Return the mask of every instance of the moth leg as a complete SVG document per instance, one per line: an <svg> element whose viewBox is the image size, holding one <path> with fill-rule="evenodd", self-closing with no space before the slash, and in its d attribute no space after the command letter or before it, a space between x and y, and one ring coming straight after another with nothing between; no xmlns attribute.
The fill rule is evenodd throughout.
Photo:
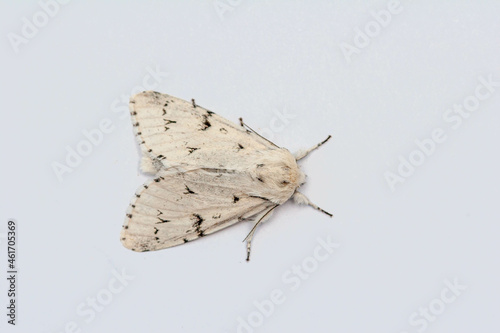
<svg viewBox="0 0 500 333"><path fill-rule="evenodd" d="M314 146L306 150L304 150L300 151L295 154L295 157L297 161L305 157L311 152L317 149L325 143L331 138L331 135L329 135L325 140Z"/></svg>
<svg viewBox="0 0 500 333"><path fill-rule="evenodd" d="M247 254L246 261L248 261L250 260L251 246L251 241L253 237L254 233L254 231L253 231L249 234L249 238L247 240Z"/></svg>
<svg viewBox="0 0 500 333"><path fill-rule="evenodd" d="M296 191L293 196L294 201L299 204L306 204L330 216L331 217L333 217L334 216L330 213L322 209L313 203L303 194L297 191Z"/></svg>
<svg viewBox="0 0 500 333"><path fill-rule="evenodd" d="M251 245L251 241L258 225L271 215L269 214L279 205L274 205L276 206L271 207L261 218L257 221L252 229L243 241L247 241L247 256L246 261L249 261L250 259Z"/></svg>

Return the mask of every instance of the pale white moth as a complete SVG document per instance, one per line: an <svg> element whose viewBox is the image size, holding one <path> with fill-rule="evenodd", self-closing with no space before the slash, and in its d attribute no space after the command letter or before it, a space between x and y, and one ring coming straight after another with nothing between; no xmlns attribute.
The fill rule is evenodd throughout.
<svg viewBox="0 0 500 333"><path fill-rule="evenodd" d="M300 169L297 162L329 140L331 136L308 150L301 151L294 155L259 135L240 120L240 127L216 114L195 104L172 96L151 91L146 91L133 96L130 101L131 116L136 137L142 150L141 171L156 176L139 188L128 209L120 237L125 248L140 252L159 250L186 243L222 229L244 220L255 220L255 224L245 239L247 243L247 261L250 257L251 241L257 226L269 217L274 209L292 197L297 203L309 205L320 211L333 216L311 202L298 189L305 181L305 175Z"/></svg>

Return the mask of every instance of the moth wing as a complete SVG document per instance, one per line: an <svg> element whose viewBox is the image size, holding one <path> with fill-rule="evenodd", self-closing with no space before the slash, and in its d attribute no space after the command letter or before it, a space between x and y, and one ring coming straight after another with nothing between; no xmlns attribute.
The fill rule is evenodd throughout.
<svg viewBox="0 0 500 333"><path fill-rule="evenodd" d="M218 168L222 165L228 169L241 167L243 161L247 161L263 150L280 148L253 132L236 125L222 117L197 105L172 96L151 91L146 91L133 96L130 101L131 116L136 136L143 152L147 157L142 164L145 172L155 173L160 169L183 164L198 165L203 161L203 167Z"/></svg>
<svg viewBox="0 0 500 333"><path fill-rule="evenodd" d="M137 193L129 208L121 234L121 241L125 247L139 252L158 250L182 244L212 233L242 220L262 215L275 205L267 200L242 193L241 186L246 183L245 176L231 171L226 173L203 168L184 171L178 171L173 168L159 173L159 177L145 184Z"/></svg>

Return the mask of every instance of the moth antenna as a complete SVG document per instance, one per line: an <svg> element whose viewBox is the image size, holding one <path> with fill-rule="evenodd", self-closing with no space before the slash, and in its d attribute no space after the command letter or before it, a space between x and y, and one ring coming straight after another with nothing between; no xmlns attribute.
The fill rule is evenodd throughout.
<svg viewBox="0 0 500 333"><path fill-rule="evenodd" d="M331 217L334 215L322 209L313 203L303 194L297 191L296 191L293 196L294 201L299 204L306 204L316 209L317 210L322 212Z"/></svg>
<svg viewBox="0 0 500 333"><path fill-rule="evenodd" d="M274 146L278 148L281 148L269 140L262 136L251 128L246 124L244 123L242 118L240 116L239 120L242 127L245 127L252 132L261 138L268 142Z"/></svg>
<svg viewBox="0 0 500 333"><path fill-rule="evenodd" d="M250 261L251 241L252 239L255 231L257 227L263 220L267 216L277 207L279 206L277 205L275 205L266 212L258 221L253 227L249 233L245 238L243 241L247 241L247 256L246 261Z"/></svg>
<svg viewBox="0 0 500 333"><path fill-rule="evenodd" d="M305 157L311 152L317 149L328 141L331 137L331 135L329 135L326 139L312 147L304 151L300 151L295 154L295 157L297 161Z"/></svg>

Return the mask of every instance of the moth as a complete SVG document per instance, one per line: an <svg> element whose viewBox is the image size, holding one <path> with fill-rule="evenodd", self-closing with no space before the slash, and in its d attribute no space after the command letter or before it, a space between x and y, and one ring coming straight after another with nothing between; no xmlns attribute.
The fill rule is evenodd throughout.
<svg viewBox="0 0 500 333"><path fill-rule="evenodd" d="M194 100L190 102L172 96L147 90L132 97L129 104L135 134L142 151L141 170L155 176L139 188L127 210L125 222L120 235L122 244L127 248L139 252L160 250L189 242L245 220L257 221L247 236L247 262L250 258L251 242L257 226L270 217L272 211L292 197L298 204L306 204L328 215L333 216L312 203L298 189L305 181L306 176L296 163L329 140L331 136L309 149L301 151L293 155L286 149L278 146L258 134L245 124L241 118L239 126L196 104Z"/></svg>

